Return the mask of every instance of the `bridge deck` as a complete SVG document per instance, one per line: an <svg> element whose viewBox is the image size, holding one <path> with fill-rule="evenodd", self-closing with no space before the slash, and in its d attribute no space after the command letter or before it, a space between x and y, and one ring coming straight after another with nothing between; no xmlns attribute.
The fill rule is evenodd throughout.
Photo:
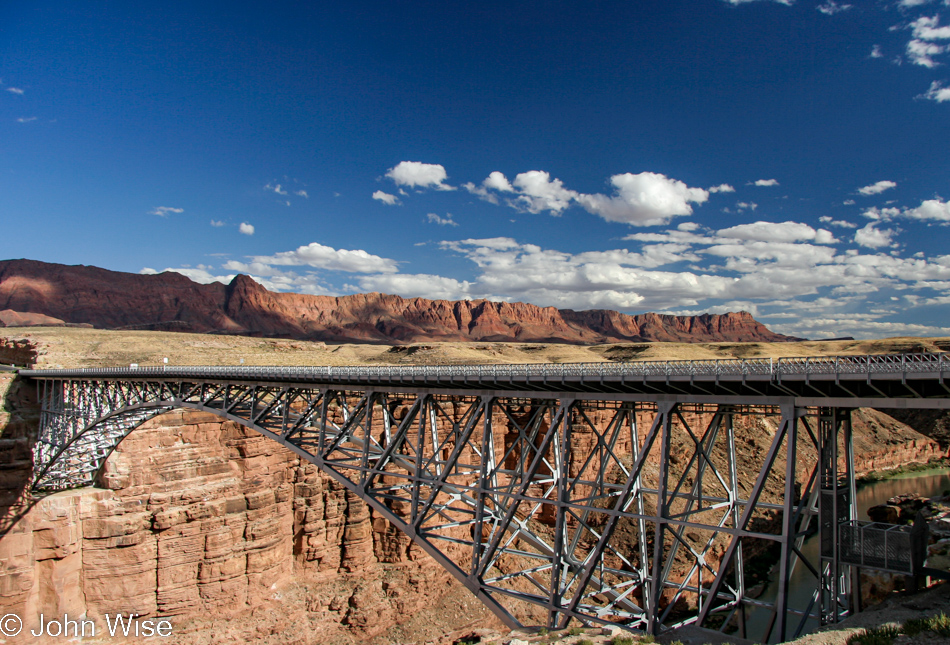
<svg viewBox="0 0 950 645"><path fill-rule="evenodd" d="M896 407L947 408L950 389L945 381L950 368L950 357L947 353L887 355L792 358L773 360L707 360L660 362L418 366L211 367L195 366L37 370L19 370L22 376L44 379L144 380L154 381L179 380L250 382L273 384L319 384L336 387L378 388L399 391L438 390L456 392L488 390L535 397L546 392L553 394L596 394L598 398L688 398L693 401L737 397L745 401L791 399L802 405L879 406L883 400Z"/></svg>

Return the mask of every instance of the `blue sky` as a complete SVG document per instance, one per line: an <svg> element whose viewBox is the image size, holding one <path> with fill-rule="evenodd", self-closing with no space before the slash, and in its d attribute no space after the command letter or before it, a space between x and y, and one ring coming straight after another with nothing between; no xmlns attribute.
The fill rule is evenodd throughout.
<svg viewBox="0 0 950 645"><path fill-rule="evenodd" d="M683 0L604 2L498 2L198 3L77 3L36 1L0 7L0 255L137 272L176 270L204 282L248 272L271 289L333 295L372 291L436 298L492 298L577 309L603 308L683 314L747 310L777 331L812 338L839 336L950 335L950 0L843 1Z"/></svg>

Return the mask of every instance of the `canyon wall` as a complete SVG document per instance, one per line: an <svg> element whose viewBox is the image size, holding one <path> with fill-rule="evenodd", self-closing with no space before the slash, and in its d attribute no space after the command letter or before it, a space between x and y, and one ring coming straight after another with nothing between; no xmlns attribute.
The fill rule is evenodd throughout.
<svg viewBox="0 0 950 645"><path fill-rule="evenodd" d="M69 266L26 260L0 261L0 326L22 324L83 324L105 329L124 328L240 334L338 342L366 342L398 344L426 341L504 341L591 344L618 342L678 341L683 342L783 341L796 340L770 331L746 312L693 316L673 316L650 313L632 316L609 310L572 311L515 302L429 300L374 293L337 297L271 292L246 275L238 275L227 285L219 283L199 284L180 274L171 272L149 275L115 272L89 266Z"/></svg>

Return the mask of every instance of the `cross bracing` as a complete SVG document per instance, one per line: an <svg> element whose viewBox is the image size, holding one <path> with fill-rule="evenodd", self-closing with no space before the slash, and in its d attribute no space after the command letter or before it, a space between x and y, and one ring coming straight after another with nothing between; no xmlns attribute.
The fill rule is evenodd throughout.
<svg viewBox="0 0 950 645"><path fill-rule="evenodd" d="M175 408L203 409L248 426L283 444L352 490L436 559L509 625L536 624L562 628L571 620L612 623L655 634L690 622L764 640L789 638L813 623L834 622L854 609L854 568L829 547L808 558L801 545L809 534L819 531L823 543L836 544L854 523L850 411L872 397L879 407L950 407L943 375L947 363L943 354L905 357L856 357L847 361L731 362L732 371L696 362L676 363L631 377L640 367L519 366L424 368L189 368L20 372L39 381L43 413L35 455L35 490L53 490L93 484L108 455L129 432L149 418ZM755 598L747 570L765 557L778 561L780 588L776 599ZM798 607L789 599L788 578L797 566L815 578L811 600ZM770 615L765 633L746 633L746 617L753 611Z"/></svg>

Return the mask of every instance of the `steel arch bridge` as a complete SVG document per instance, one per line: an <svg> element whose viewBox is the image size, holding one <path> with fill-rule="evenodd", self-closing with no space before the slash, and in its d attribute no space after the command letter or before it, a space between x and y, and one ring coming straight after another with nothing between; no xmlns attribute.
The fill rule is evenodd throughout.
<svg viewBox="0 0 950 645"><path fill-rule="evenodd" d="M613 364L303 368L199 367L19 371L39 385L42 410L40 434L34 449L34 491L49 491L93 485L106 460L122 439L146 420L176 408L202 409L247 426L287 447L353 491L440 563L510 627L541 623L561 629L572 619L658 633L690 623L765 640L784 640L815 624L834 622L856 609L857 565L909 573L919 566L919 539L893 526L887 553L866 553L873 541L856 517L850 411L856 407L950 409L950 357L944 353L876 356ZM745 573L751 558L778 556L779 586L775 600L752 597ZM789 600L789 576L797 566L812 576L815 590L801 607ZM759 634L746 633L746 617L757 610L768 618ZM759 443L737 439L737 425L758 424ZM821 545L816 557L802 548L805 537L817 531Z"/></svg>

